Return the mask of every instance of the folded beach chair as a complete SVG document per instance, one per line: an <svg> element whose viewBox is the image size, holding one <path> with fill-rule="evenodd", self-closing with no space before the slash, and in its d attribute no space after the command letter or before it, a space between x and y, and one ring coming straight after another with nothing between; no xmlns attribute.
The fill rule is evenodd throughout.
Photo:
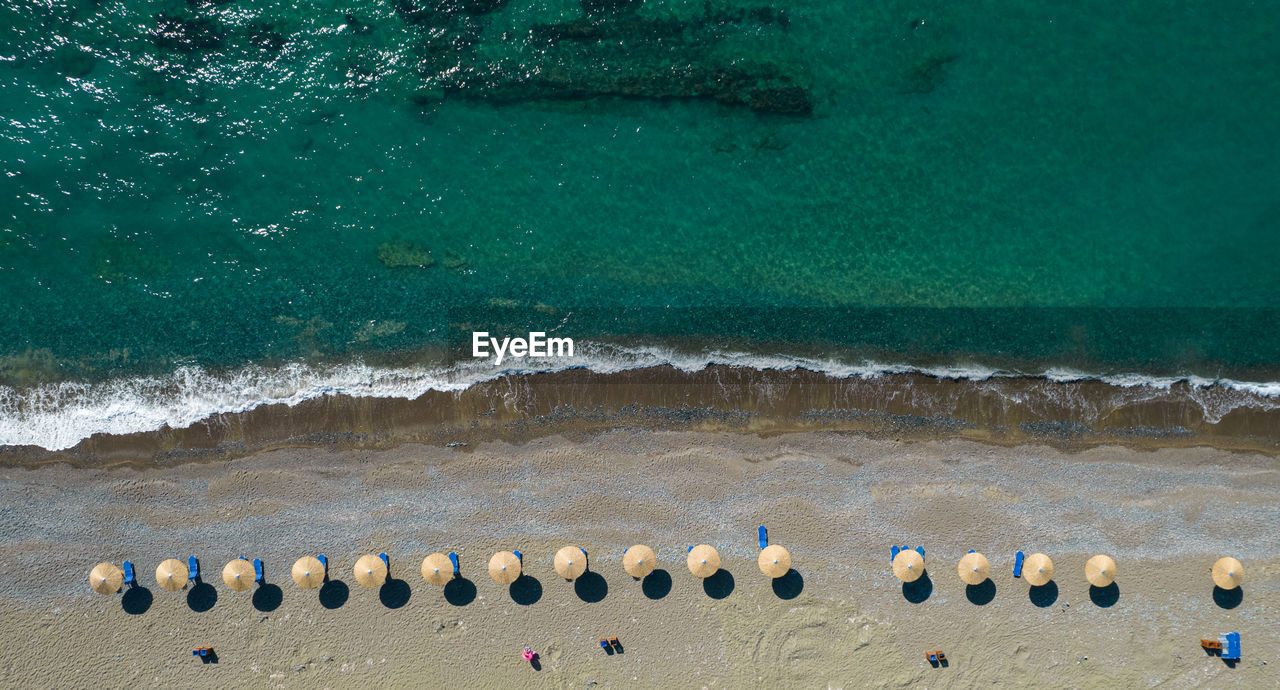
<svg viewBox="0 0 1280 690"><path fill-rule="evenodd" d="M1240 633L1236 632L1231 632L1220 636L1219 641L1222 646L1222 651L1221 658L1225 660L1239 660L1241 657L1241 650Z"/></svg>
<svg viewBox="0 0 1280 690"><path fill-rule="evenodd" d="M378 556L383 562L385 566L387 566L389 573L389 560L387 554L384 552L378 554Z"/></svg>
<svg viewBox="0 0 1280 690"><path fill-rule="evenodd" d="M130 561L127 560L123 562L123 568L124 576L123 585L131 587L136 585L135 575L133 566Z"/></svg>
<svg viewBox="0 0 1280 690"><path fill-rule="evenodd" d="M926 652L926 657L929 663L933 665L937 665L938 661L937 656L935 652Z"/></svg>
<svg viewBox="0 0 1280 690"><path fill-rule="evenodd" d="M457 555L455 552L451 552L447 555L452 564L453 568L453 575L456 579L458 577L460 572L459 565L459 560Z"/></svg>
<svg viewBox="0 0 1280 690"><path fill-rule="evenodd" d="M523 561L521 552L517 550L513 550L512 552L522 564L522 560Z"/></svg>
<svg viewBox="0 0 1280 690"><path fill-rule="evenodd" d="M915 550L916 550L919 555L923 558L925 554L925 552L923 548L923 546L917 546Z"/></svg>
<svg viewBox="0 0 1280 690"><path fill-rule="evenodd" d="M602 638L599 641L601 648L607 650L611 647L607 640Z"/></svg>
<svg viewBox="0 0 1280 690"><path fill-rule="evenodd" d="M260 584L264 583L263 566L261 559L256 558L253 559L253 563L255 574L255 583Z"/></svg>
<svg viewBox="0 0 1280 690"><path fill-rule="evenodd" d="M759 548L762 550L768 546L767 531L765 525L760 525L758 528L758 536Z"/></svg>
<svg viewBox="0 0 1280 690"><path fill-rule="evenodd" d="M1024 559L1024 554L1021 550L1015 553L1015 559L1013 567L1013 576L1017 578L1021 576Z"/></svg>
<svg viewBox="0 0 1280 690"><path fill-rule="evenodd" d="M901 550L899 546L893 545L891 548L891 563L892 563Z"/></svg>
<svg viewBox="0 0 1280 690"><path fill-rule="evenodd" d="M189 581L194 582L199 581L199 563L197 558L193 556L188 558L189 576Z"/></svg>
<svg viewBox="0 0 1280 690"><path fill-rule="evenodd" d="M1207 650L1212 650L1219 651L1223 649L1223 644L1217 640L1202 639L1200 641L1200 645Z"/></svg>
<svg viewBox="0 0 1280 690"><path fill-rule="evenodd" d="M327 580L327 559L325 555L321 554L317 556L317 559L321 564L324 569L325 573L325 577Z"/></svg>

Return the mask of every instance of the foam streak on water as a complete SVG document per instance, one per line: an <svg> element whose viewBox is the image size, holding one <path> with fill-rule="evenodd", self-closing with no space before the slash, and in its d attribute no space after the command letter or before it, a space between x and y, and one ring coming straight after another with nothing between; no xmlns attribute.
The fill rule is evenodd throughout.
<svg viewBox="0 0 1280 690"><path fill-rule="evenodd" d="M839 379L879 379L908 373L943 379L983 382L986 388L1023 398L1015 402L1034 407L1038 401L1024 398L1070 395L1069 384L1096 379L1116 389L1105 405L1081 400L1071 405L1086 418L1097 419L1109 405L1165 399L1197 407L1206 422L1216 424L1233 409L1248 408L1266 411L1280 409L1280 382L1252 382L1194 377L1092 376L1083 373L1054 370L1032 375L974 365L943 368L927 368L872 362L851 363L800 357L758 355L742 352L681 353L661 346L625 347L583 343L576 357L540 361L521 360L514 366L495 367L486 360L464 360L455 364L378 367L359 361L338 364L288 363L277 366L250 366L222 372L184 366L167 375L92 382L59 382L18 389L0 386L0 445L38 446L48 450L68 449L95 434L124 434L190 426L215 415L245 412L264 405L292 405L327 396L415 399L431 391L461 391L473 385L511 375L582 369L607 374L666 365L683 372L697 372L716 365L767 371L807 370ZM1031 389L1007 387L1001 382L1039 378L1042 384Z"/></svg>

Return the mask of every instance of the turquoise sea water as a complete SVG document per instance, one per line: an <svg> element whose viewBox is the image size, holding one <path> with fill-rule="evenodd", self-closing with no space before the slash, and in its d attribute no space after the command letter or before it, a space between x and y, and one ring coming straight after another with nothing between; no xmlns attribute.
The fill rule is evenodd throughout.
<svg viewBox="0 0 1280 690"><path fill-rule="evenodd" d="M486 322L486 314L583 337L930 365L980 363L994 367L1280 381L1280 45L1280 2L1077 2L1058 7L1024 1L711 3L654 0L588 12L576 0L304 2L229 0L13 0L0 7L0 327L0 379L12 398L37 383L158 374L178 367L381 357L430 348ZM772 113L751 91L781 84L805 95L804 108ZM717 90L733 78L746 81L742 91Z"/></svg>

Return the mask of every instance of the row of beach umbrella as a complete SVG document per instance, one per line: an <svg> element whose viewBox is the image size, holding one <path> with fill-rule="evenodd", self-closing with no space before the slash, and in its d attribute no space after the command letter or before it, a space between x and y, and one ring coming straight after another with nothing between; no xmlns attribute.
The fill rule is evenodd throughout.
<svg viewBox="0 0 1280 690"><path fill-rule="evenodd" d="M364 554L356 560L352 571L355 581L363 587L376 588L386 583L390 565L386 554ZM233 591L247 591L260 579L260 563L239 556L226 564L222 571L223 583ZM429 584L442 586L458 575L457 554L432 553L423 560L420 573ZM298 586L307 589L318 587L327 580L328 564L324 556L304 556L296 561L291 570L292 578ZM522 556L519 551L499 551L490 558L487 568L491 578L499 584L513 584L522 574ZM170 558L160 563L156 570L156 581L161 588L170 591L180 590L195 576L191 567L198 567L192 558L190 567L179 560ZM587 551L577 546L565 546L554 555L553 564L555 571L567 580L578 579L588 570ZM623 553L622 564L625 573L640 580L649 575L657 565L656 554L649 546L639 544L630 547ZM686 562L691 573L700 578L708 578L720 570L720 556L714 547L704 544L689 548ZM94 591L104 594L116 593L125 583L125 571L108 561L95 566L90 573L90 583ZM791 556L785 548L775 544L762 548L758 560L761 571L771 578L784 577L791 569ZM133 567L126 562L126 570Z"/></svg>
<svg viewBox="0 0 1280 690"><path fill-rule="evenodd" d="M376 588L388 582L389 564L386 554L364 554L357 559L353 568L354 580L363 587ZM239 557L229 562L222 570L222 580L232 591L247 591L260 579L261 562ZM460 573L456 554L433 553L423 560L420 573L429 584L443 586ZM291 577L300 588L309 589L321 586L327 578L328 564L324 556L304 556L296 561L291 570ZM491 577L498 584L512 584L522 576L522 556L519 551L499 551L490 558L487 569ZM554 556L553 565L556 572L567 580L578 579L588 570L587 551L572 545L561 548ZM914 582L925 574L924 551L904 548L893 556L891 567L893 574L904 583ZM647 545L633 545L624 552L621 565L627 574L638 580L647 576L657 567L656 553ZM720 556L713 546L702 544L688 549L686 564L693 576L708 579L720 570ZM194 576L189 566L176 559L168 559L158 564L155 575L158 586L169 591L181 590ZM783 578L791 569L791 556L783 546L774 544L763 546L758 557L759 569L770 578ZM990 563L983 554L971 550L961 558L957 566L959 578L968 585L980 585L990 577ZM1054 562L1044 553L1035 553L1025 558L1021 570L1022 577L1032 586L1046 586L1054 577ZM105 594L116 593L124 585L125 573L112 563L104 562L95 566L90 572L90 584L95 591ZM1089 559L1085 566L1085 578L1094 587L1108 587L1117 578L1117 565L1110 556L1099 554ZM1244 568L1238 559L1224 556L1212 565L1211 576L1216 586L1229 590L1241 586Z"/></svg>
<svg viewBox="0 0 1280 690"><path fill-rule="evenodd" d="M901 549L892 559L892 571L897 578L905 583L914 582L922 576L925 570L923 552L910 549ZM1054 564L1050 557L1042 553L1034 553L1024 559L1020 571L1022 576L1031 586L1044 586L1054 579ZM984 555L975 551L970 551L961 558L957 568L960 579L968 585L979 585L990 578L990 563ZM1239 587L1243 579L1243 566L1240 561L1232 557L1224 557L1217 560L1211 568L1211 577L1216 586L1226 591ZM1106 554L1099 554L1090 558L1085 565L1085 578L1094 587L1109 587L1117 577L1116 562Z"/></svg>

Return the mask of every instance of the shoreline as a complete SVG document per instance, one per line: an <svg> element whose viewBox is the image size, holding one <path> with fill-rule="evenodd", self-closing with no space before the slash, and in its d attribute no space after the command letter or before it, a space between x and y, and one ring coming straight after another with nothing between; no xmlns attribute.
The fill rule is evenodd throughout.
<svg viewBox="0 0 1280 690"><path fill-rule="evenodd" d="M366 397L328 393L291 404L270 404L204 418L190 426L124 434L96 434L66 450L51 451L35 446L0 446L0 463L27 467L62 462L84 467L141 466L233 459L271 448L310 447L385 449L408 443L472 445L492 439L518 443L557 434L580 435L625 428L739 432L762 435L808 431L837 431L877 438L978 440L1005 448L1032 442L1070 451L1110 444L1140 449L1197 447L1280 455L1280 400L1175 381L1165 386L1122 386L1095 379L1061 380L1031 377L943 378L916 372L842 377L801 369L760 369L714 364L691 372L667 365L601 373L580 369L506 375L473 383L460 390L428 390L414 398Z"/></svg>

